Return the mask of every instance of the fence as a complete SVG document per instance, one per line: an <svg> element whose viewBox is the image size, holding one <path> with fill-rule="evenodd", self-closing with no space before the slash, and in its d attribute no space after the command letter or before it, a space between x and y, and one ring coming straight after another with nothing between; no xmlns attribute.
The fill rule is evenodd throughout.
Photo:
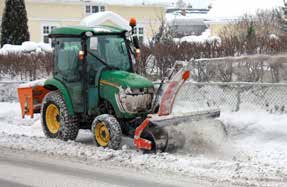
<svg viewBox="0 0 287 187"><path fill-rule="evenodd" d="M268 82L273 83L282 82L286 82L287 78L287 54L282 54L280 55L275 55L271 56L267 55L254 55L235 57L228 57L205 59L198 59L190 61L190 68L193 81L202 82Z"/></svg>
<svg viewBox="0 0 287 187"><path fill-rule="evenodd" d="M185 107L191 107L196 105L203 108L203 104L210 106L218 106L225 110L238 111L247 107L249 109L260 108L272 113L287 113L287 83L257 83L235 82L224 83L218 82L209 83L187 82L183 86L179 93L178 97L176 99L176 104L178 101L182 101L186 103ZM0 81L0 102L17 101L17 87L24 82L10 81Z"/></svg>
<svg viewBox="0 0 287 187"><path fill-rule="evenodd" d="M238 111L245 108L250 109L260 108L272 113L287 113L287 84L283 83L257 83L235 82L223 83L219 82L209 83L187 82L180 91L178 96L177 101L184 101L189 104L185 106L188 107L195 103L202 102L204 97L207 105L214 105L219 107L225 110Z"/></svg>

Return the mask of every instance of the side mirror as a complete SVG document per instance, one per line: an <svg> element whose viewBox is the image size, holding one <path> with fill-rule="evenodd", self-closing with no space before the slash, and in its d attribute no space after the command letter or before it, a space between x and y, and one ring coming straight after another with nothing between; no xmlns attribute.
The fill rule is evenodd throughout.
<svg viewBox="0 0 287 187"><path fill-rule="evenodd" d="M90 47L88 47L92 50L97 50L98 48L98 37L91 37L90 40Z"/></svg>

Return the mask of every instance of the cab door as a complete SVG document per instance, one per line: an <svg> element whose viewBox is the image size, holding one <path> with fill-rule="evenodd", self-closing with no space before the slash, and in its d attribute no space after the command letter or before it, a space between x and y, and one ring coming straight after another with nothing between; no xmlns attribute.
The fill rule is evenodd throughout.
<svg viewBox="0 0 287 187"><path fill-rule="evenodd" d="M54 77L63 83L66 87L68 91L71 98L74 110L76 113L80 113L84 111L83 104L83 93L82 95L83 90L81 78L81 65L80 61L78 57L79 51L82 49L81 44L81 38L59 38L56 43L55 50Z"/></svg>

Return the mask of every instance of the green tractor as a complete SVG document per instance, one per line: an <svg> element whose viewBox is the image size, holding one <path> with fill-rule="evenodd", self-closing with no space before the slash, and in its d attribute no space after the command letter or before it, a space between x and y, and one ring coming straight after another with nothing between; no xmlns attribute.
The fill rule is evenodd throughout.
<svg viewBox="0 0 287 187"><path fill-rule="evenodd" d="M160 98L154 87L153 82L135 73L134 68L140 52L138 38L133 34L135 24L131 24L132 30L128 31L109 26L89 27L76 26L72 27L63 27L54 29L49 36L51 38L54 51L53 76L40 84L31 84L18 89L19 98L23 116L41 112L42 127L45 135L50 138L58 138L64 140L75 140L80 129L92 129L95 145L119 150L123 135L133 138L135 146L139 149L154 152L167 150L171 143L170 137L164 126L177 124L187 120L219 117L220 110L211 110L201 113L186 114L178 116L170 115L175 97L182 84L189 78L189 71L179 71L177 78L169 82L161 96L161 101L155 102Z"/></svg>

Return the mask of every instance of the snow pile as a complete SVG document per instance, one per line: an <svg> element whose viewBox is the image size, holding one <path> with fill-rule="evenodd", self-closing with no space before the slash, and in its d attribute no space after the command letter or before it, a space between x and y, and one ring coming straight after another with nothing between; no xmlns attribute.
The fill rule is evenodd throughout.
<svg viewBox="0 0 287 187"><path fill-rule="evenodd" d="M41 43L37 43L29 41L25 42L23 42L22 45L17 45L5 44L0 50L0 55L6 55L10 53L22 53L39 52L52 52L52 48L50 44Z"/></svg>
<svg viewBox="0 0 287 187"><path fill-rule="evenodd" d="M22 119L21 117L21 113L20 104L18 103L9 103L1 102L0 105L1 106L0 113L0 132L4 132L8 134L19 134L23 135L32 136L43 137L44 135L42 131L38 115L36 115L36 118L32 119L26 117L26 119Z"/></svg>
<svg viewBox="0 0 287 187"><path fill-rule="evenodd" d="M200 36L193 35L189 36L187 36L180 38L175 38L174 41L176 42L183 43L181 42L196 43L206 43L206 42L208 43L217 42L221 43L221 39L217 36L211 36L211 32L210 29L206 29Z"/></svg>
<svg viewBox="0 0 287 187"><path fill-rule="evenodd" d="M113 12L109 11L106 11L102 12L96 13L86 17L82 20L80 24L83 26L89 27L93 27L102 25L106 23L107 22L111 22L115 24L123 29L130 30L129 22L119 15Z"/></svg>

